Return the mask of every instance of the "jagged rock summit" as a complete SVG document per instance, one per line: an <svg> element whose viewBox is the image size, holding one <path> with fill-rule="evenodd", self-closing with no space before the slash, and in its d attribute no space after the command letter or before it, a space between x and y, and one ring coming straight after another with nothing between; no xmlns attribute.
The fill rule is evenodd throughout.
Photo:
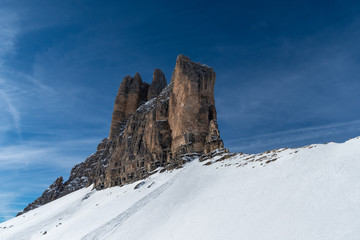
<svg viewBox="0 0 360 240"><path fill-rule="evenodd" d="M95 189L101 189L133 182L147 177L160 168L165 169L170 169L183 166L189 156L196 155L211 154L212 152L227 151L224 146L219 134L214 96L214 88L216 75L213 69L203 64L194 62L189 58L183 55L178 55L170 84L168 86L164 75L160 69L155 69L152 82L150 85L142 81L140 74L136 73L134 77L126 76L120 85L115 101L109 137L104 139L98 146L97 151L81 163L76 165L71 171L70 178L64 183L61 176L37 199L28 205L21 214L79 189L94 184Z"/></svg>

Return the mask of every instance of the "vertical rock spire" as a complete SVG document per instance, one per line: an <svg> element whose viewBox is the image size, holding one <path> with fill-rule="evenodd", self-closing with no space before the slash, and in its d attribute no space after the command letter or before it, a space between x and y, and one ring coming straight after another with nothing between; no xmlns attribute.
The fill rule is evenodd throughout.
<svg viewBox="0 0 360 240"><path fill-rule="evenodd" d="M125 77L120 85L115 101L110 130L109 136L109 140L112 140L119 135L119 134L123 129L126 123L126 121L135 111L140 105L146 101L147 93L149 86L147 83L143 82L139 73L136 73L134 77L128 76Z"/></svg>
<svg viewBox="0 0 360 240"><path fill-rule="evenodd" d="M153 78L152 82L149 87L147 98L147 100L149 100L153 98L158 96L163 89L167 86L167 82L164 73L159 69L155 69L153 74Z"/></svg>
<svg viewBox="0 0 360 240"><path fill-rule="evenodd" d="M217 128L217 124L214 94L214 88L216 75L212 68L202 64L191 61L191 59L183 55L179 55L177 59L175 69L171 80L173 85L172 91L170 95L169 108L169 123L172 130L172 150L173 154L179 154L189 152L208 152L218 148L222 148L223 144L220 138Z"/></svg>

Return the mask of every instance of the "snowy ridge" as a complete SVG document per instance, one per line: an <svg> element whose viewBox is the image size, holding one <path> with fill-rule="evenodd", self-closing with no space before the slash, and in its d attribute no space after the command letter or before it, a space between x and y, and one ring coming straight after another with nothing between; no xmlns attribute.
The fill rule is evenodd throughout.
<svg viewBox="0 0 360 240"><path fill-rule="evenodd" d="M33 239L39 240L46 239L104 239L111 240L124 239L129 240L207 239L246 240L265 239L283 240L294 239L360 239L360 138L355 138L343 143L316 144L296 149L280 149L257 154L223 154L203 161L195 160L187 164L183 168L154 174L142 181L120 187L115 187L98 191L84 188L63 197L8 221L0 224L0 239L14 239L18 240Z"/></svg>

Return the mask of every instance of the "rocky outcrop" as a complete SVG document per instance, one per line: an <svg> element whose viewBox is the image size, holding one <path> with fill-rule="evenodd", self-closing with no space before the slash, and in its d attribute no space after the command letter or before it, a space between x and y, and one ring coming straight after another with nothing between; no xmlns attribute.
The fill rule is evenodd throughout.
<svg viewBox="0 0 360 240"><path fill-rule="evenodd" d="M226 151L221 140L217 124L214 94L214 88L216 75L212 68L202 64L191 61L187 56L179 55L177 59L175 69L170 84L166 87L166 79L161 70L155 68L152 84L144 83L138 73L133 77L126 76L120 85L115 101L110 130L109 139L104 139L99 145L96 153L87 158L85 162L76 165L72 170L69 180L64 183L61 177L44 192L42 196L29 205L24 211L29 210L84 187L94 184L95 189L100 189L130 183L147 177L160 168L169 169L181 166L189 156L208 154Z"/></svg>
<svg viewBox="0 0 360 240"><path fill-rule="evenodd" d="M202 154L224 147L217 128L216 113L214 95L215 73L212 68L192 61L181 54L177 59L175 68L170 85L163 90L158 97L153 98L138 108L127 121L125 127L114 142L108 168L105 173L105 181L98 183L99 188L126 184L146 177L158 167L177 166L182 164L182 156L186 154ZM156 80L157 69L155 70L153 84Z"/></svg>

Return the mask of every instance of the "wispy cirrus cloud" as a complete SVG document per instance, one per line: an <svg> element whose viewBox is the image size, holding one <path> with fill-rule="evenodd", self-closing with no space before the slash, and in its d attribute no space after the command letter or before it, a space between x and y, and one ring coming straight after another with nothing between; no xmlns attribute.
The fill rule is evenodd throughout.
<svg viewBox="0 0 360 240"><path fill-rule="evenodd" d="M254 153L275 148L288 147L300 147L310 142L313 143L323 143L332 136L339 136L340 141L345 141L349 139L349 136L354 137L358 137L357 133L360 133L360 120L353 120L355 121L344 122L308 127L300 128L284 131L274 132L266 134L255 135L250 137L237 138L226 141L226 145L233 151L245 151L250 153Z"/></svg>
<svg viewBox="0 0 360 240"><path fill-rule="evenodd" d="M14 102L12 96L12 92L16 90L9 87L6 80L1 76L4 69L5 56L14 52L15 43L19 30L18 23L18 19L17 15L13 12L4 9L0 9L0 66L0 115L3 116L9 114L12 118L14 125L20 135L20 115L18 110ZM0 123L4 126L6 130L12 125L7 122L4 117Z"/></svg>
<svg viewBox="0 0 360 240"><path fill-rule="evenodd" d="M18 211L19 213L19 209L14 206L14 202L18 196L18 194L14 192L1 192L0 195L0 222L5 221L12 218Z"/></svg>
<svg viewBox="0 0 360 240"><path fill-rule="evenodd" d="M298 38L276 39L276 46L271 46L264 50L271 51L272 55L265 55L261 65L250 66L248 62L244 62L244 66L226 67L218 74L218 83L216 103L218 112L218 119L224 140L231 150L236 151L254 152L267 150L273 148L299 146L317 142L342 141L360 134L357 105L360 99L358 93L360 89L359 78L360 74L359 61L360 52L357 46L360 35L360 18L355 18L350 25L342 26L336 25L325 29L321 29L312 35L305 38ZM223 50L226 57L233 52L246 50L245 46L225 46ZM219 81L223 81L228 84L218 84Z"/></svg>
<svg viewBox="0 0 360 240"><path fill-rule="evenodd" d="M22 128L22 119L27 110L34 103L30 101L34 96L55 95L56 93L52 88L27 73L25 73L13 68L9 63L9 59L16 55L18 51L17 47L17 43L22 33L20 26L21 19L17 13L9 8L2 8L0 11L0 90L0 116L2 116L0 120L0 137L2 137L8 132L15 132L21 140Z"/></svg>
<svg viewBox="0 0 360 240"><path fill-rule="evenodd" d="M98 133L103 131L98 128L99 122L104 123L104 119L97 114L89 117L87 109L83 113L81 110L95 102L97 98L105 99L105 97L90 88L80 84L76 85L79 75L70 77L75 70L67 71L57 68L44 74L44 70L51 69L57 66L56 56L62 56L66 55L64 49L57 49L58 41L38 48L36 44L44 38L41 33L35 44L28 44L28 35L35 35L44 30L44 26L40 24L37 28L28 28L24 30L24 18L31 18L23 15L19 18L15 13L4 9L0 9L0 26L2 30L0 34L0 183L0 222L10 218L41 194L56 178L62 175L66 179L74 165L83 161L93 152L100 141ZM64 84L63 78L67 80L67 84ZM50 56L44 59L44 54ZM57 55L53 55L52 48ZM54 60L49 63L49 58ZM81 55L77 58L83 59Z"/></svg>
<svg viewBox="0 0 360 240"><path fill-rule="evenodd" d="M60 140L56 142L44 140L42 141L32 141L11 145L0 146L0 222L7 220L15 216L17 212L21 211L26 205L38 197L58 176L63 176L66 180L70 173L70 170L74 165L83 161L92 153L89 149L93 149L95 152L96 146L100 140L95 138L87 139L81 139L77 136L69 137L76 140Z"/></svg>
<svg viewBox="0 0 360 240"><path fill-rule="evenodd" d="M3 126L8 126L6 130L9 130L8 127L13 126L17 132L20 138L21 132L20 128L21 116L19 110L14 101L14 93L17 91L15 86L9 86L6 81L7 80L1 79L0 80L0 114L3 116L7 115L7 112L11 117L11 119L8 119L4 118L1 120ZM4 121L9 121L6 123L2 121ZM9 123L12 122L13 124Z"/></svg>
<svg viewBox="0 0 360 240"><path fill-rule="evenodd" d="M3 62L2 57L7 54L11 53L14 49L16 38L19 31L18 22L18 16L13 12L4 9L0 9L0 30L1 28L0 35L0 68Z"/></svg>
<svg viewBox="0 0 360 240"><path fill-rule="evenodd" d="M92 153L85 150L90 149L96 149L96 145L100 142L100 139L93 138L95 139L82 139L58 141L55 143L47 141L33 141L14 145L0 146L0 170L11 170L41 167L51 166L57 168L68 169L72 167L73 165L82 161Z"/></svg>

